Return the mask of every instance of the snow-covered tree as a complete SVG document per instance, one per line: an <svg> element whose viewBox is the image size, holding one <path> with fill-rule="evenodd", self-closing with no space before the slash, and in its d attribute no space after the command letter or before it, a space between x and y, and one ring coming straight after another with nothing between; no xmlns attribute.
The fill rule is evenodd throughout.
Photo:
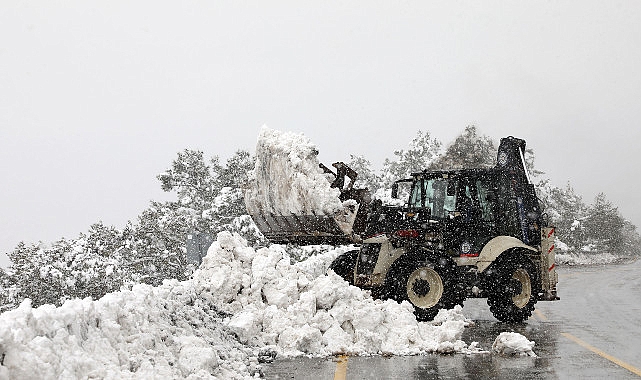
<svg viewBox="0 0 641 380"><path fill-rule="evenodd" d="M489 137L484 135L479 135L476 126L470 125L446 148L445 152L436 159L430 166L431 169L452 169L475 168L491 167L495 165L497 147L493 140Z"/></svg>
<svg viewBox="0 0 641 380"><path fill-rule="evenodd" d="M623 244L623 231L625 224L625 220L621 216L618 210L606 197L605 193L599 193L595 198L594 203L587 209L587 215L584 220L585 235L588 241L594 246L596 250L608 252L614 254L622 254Z"/></svg>
<svg viewBox="0 0 641 380"><path fill-rule="evenodd" d="M196 228L198 218L194 210L183 206L178 202L151 202L151 205L140 214L134 228L132 247L128 263L135 278L139 282L155 285L162 283L162 279L175 278L181 280L186 279L186 250L185 246L187 235ZM198 199L193 203L199 203Z"/></svg>
<svg viewBox="0 0 641 380"><path fill-rule="evenodd" d="M393 182L400 179L409 177L411 173L421 171L430 167L439 154L442 143L436 139L431 137L430 133L426 131L418 131L416 136L412 140L407 149L403 149L395 151L396 160L385 159L383 166L381 178L383 187L387 189L390 188Z"/></svg>
<svg viewBox="0 0 641 380"><path fill-rule="evenodd" d="M355 188L367 188L371 191L374 192L381 187L381 180L374 171L371 166L371 162L364 157L359 155L350 155L350 161L346 164L358 174L358 176L354 185Z"/></svg>
<svg viewBox="0 0 641 380"><path fill-rule="evenodd" d="M196 233L203 233L214 236L220 231L225 230L239 233L252 243L263 242L263 238L247 214L243 199L245 187L248 181L248 173L254 166L254 159L247 151L238 150L223 166L217 156L207 160L201 151L185 150L180 152L168 170L158 176L164 191L176 193L177 200L164 202L154 202L139 216L135 231L136 236L133 253L138 273L142 274L141 281L153 284L159 283L166 278L184 279L188 274L186 255L186 243L188 235Z"/></svg>
<svg viewBox="0 0 641 380"><path fill-rule="evenodd" d="M545 173L537 168L535 165L535 154L534 150L530 148L526 148L524 158L526 167L530 176L531 180L535 183L542 178Z"/></svg>
<svg viewBox="0 0 641 380"><path fill-rule="evenodd" d="M14 289L14 297L17 302L29 297L35 307L47 303L59 305L67 299L89 297L96 299L109 292L118 290L123 283L132 280L127 275L127 263L123 255L125 247L123 231L97 223L90 227L89 232L74 239L61 239L50 244L31 244L20 243L9 255L12 262L9 269Z"/></svg>
<svg viewBox="0 0 641 380"><path fill-rule="evenodd" d="M72 251L72 244L67 240L63 239L48 247L42 244L34 244L28 245L22 242L8 255L12 262L10 269L18 290L18 299L30 298L35 306L47 303L60 304L60 300L64 297L66 288L70 285L71 280L67 265L68 253Z"/></svg>
<svg viewBox="0 0 641 380"><path fill-rule="evenodd" d="M172 163L171 167L157 177L161 182L161 186L164 191L176 193L179 203L184 206L196 210L203 211L211 207L213 200L222 186L221 185L220 174L223 169L219 162L219 157L214 157L207 161L205 160L203 152L186 149L178 153L178 157Z"/></svg>
<svg viewBox="0 0 641 380"><path fill-rule="evenodd" d="M176 193L178 200L163 204L169 207L167 217L174 213L186 227L202 232L213 233L220 231L223 225L229 224L234 218L246 213L243 198L243 189L246 185L248 180L248 172L254 167L254 159L247 151L237 151L227 162L224 166L220 164L218 156L206 161L202 151L183 150L172 164L171 168L157 177L162 183L163 190Z"/></svg>
<svg viewBox="0 0 641 380"><path fill-rule="evenodd" d="M65 253L68 277L66 281L65 296L69 298L81 298L90 297L96 300L109 292L117 290L130 279L126 261L129 256L127 242L130 238L131 230L130 225L123 230L119 230L111 226L106 226L101 222L92 225L86 234L81 234L78 238L73 240Z"/></svg>
<svg viewBox="0 0 641 380"><path fill-rule="evenodd" d="M629 256L637 256L641 255L641 237L638 232L637 227L627 220L625 220L624 225L622 231L622 251L624 255Z"/></svg>
<svg viewBox="0 0 641 380"><path fill-rule="evenodd" d="M234 219L247 213L244 201L244 191L247 187L249 182L249 172L254 169L255 162L254 158L246 151L238 150L232 157L228 159L220 174L221 184L221 188L215 199L212 211L222 225L228 225L232 223Z"/></svg>
<svg viewBox="0 0 641 380"><path fill-rule="evenodd" d="M8 273L2 268L0 268L0 313L15 308L17 305L17 297L18 289L12 276Z"/></svg>
<svg viewBox="0 0 641 380"><path fill-rule="evenodd" d="M565 188L560 188L552 185L546 180L540 182L537 188L538 195L542 208L550 223L556 227L556 236L564 243L574 250L579 250L586 244L583 223L586 214L587 206L584 202L581 196L577 194L572 186L568 183Z"/></svg>

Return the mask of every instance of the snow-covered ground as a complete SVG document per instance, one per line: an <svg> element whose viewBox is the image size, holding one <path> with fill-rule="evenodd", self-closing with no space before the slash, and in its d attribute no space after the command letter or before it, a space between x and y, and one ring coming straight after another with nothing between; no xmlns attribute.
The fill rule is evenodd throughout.
<svg viewBox="0 0 641 380"><path fill-rule="evenodd" d="M338 276L325 271L333 259L348 248L338 248L311 256L293 265L285 247L276 245L256 250L248 246L240 236L222 232L211 247L201 266L192 279L184 282L166 281L159 287L140 285L107 295L99 300L70 300L60 307L47 305L34 309L27 300L18 309L0 314L0 379L34 379L51 378L74 379L93 377L109 379L162 377L171 378L247 378L259 373L258 355L292 356L307 355L321 356L343 353L366 355L386 353L400 355L428 353L469 353L482 351L475 342L469 345L459 339L468 323L460 308L442 312L430 323L415 321L410 304L372 299L368 292L349 285Z"/></svg>
<svg viewBox="0 0 641 380"><path fill-rule="evenodd" d="M603 253L595 252L575 253L570 251L568 246L556 238L555 244L556 250L555 261L557 265L575 266L578 265L598 265L611 264L617 261L619 259L610 253L604 252Z"/></svg>

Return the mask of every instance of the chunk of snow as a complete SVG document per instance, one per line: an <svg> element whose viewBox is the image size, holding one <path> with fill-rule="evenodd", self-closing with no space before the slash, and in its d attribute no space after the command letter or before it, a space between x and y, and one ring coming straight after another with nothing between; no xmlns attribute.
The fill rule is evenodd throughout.
<svg viewBox="0 0 641 380"><path fill-rule="evenodd" d="M530 341L524 336L515 332L502 332L495 340L492 346L492 350L497 353L505 355L518 356L526 356L537 357L533 350L535 343L534 341Z"/></svg>
<svg viewBox="0 0 641 380"><path fill-rule="evenodd" d="M319 166L317 147L308 138L301 134L277 131L264 126L260 131L256 148L256 166L251 175L250 187L245 196L245 202L248 209L254 213L261 212L265 214L286 215L333 215L343 210L343 206L339 198L340 193L339 189L329 187L330 183Z"/></svg>

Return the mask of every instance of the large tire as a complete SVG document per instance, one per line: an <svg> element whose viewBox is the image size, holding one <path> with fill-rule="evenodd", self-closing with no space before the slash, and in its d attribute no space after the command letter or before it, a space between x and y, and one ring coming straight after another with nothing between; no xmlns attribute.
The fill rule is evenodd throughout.
<svg viewBox="0 0 641 380"><path fill-rule="evenodd" d="M424 260L413 262L406 261L401 263L391 271L386 281L392 295L399 303L407 299L414 307L414 313L418 321L429 321L434 319L440 309L450 309L457 305L462 305L465 296L461 286L456 279L456 264L446 257L434 260Z"/></svg>
<svg viewBox="0 0 641 380"><path fill-rule="evenodd" d="M539 287L539 280L535 264L522 252L515 252L515 253L496 262L494 271L495 281L493 281L493 285L489 290L487 302L494 317L503 322L523 322L531 316L537 301L537 294Z"/></svg>
<svg viewBox="0 0 641 380"><path fill-rule="evenodd" d="M358 258L359 250L352 250L338 256L332 263L329 268L341 277L351 285L355 284L354 283L354 269L356 265Z"/></svg>

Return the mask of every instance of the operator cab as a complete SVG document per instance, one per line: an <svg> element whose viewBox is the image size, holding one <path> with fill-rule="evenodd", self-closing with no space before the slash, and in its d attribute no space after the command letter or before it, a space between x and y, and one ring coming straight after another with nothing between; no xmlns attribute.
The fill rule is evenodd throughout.
<svg viewBox="0 0 641 380"><path fill-rule="evenodd" d="M498 235L513 236L523 240L521 222L514 218L500 218L500 215L518 216L518 212L508 212L511 207L516 208L518 203L514 188L508 179L495 169L468 169L456 171L440 171L430 172L426 171L412 174L412 178L398 181L393 186L392 196L406 199L404 208L406 225L410 225L421 232L424 239L434 236L438 238L441 247L451 256L464 256L471 257L478 256L482 248L489 240Z"/></svg>

